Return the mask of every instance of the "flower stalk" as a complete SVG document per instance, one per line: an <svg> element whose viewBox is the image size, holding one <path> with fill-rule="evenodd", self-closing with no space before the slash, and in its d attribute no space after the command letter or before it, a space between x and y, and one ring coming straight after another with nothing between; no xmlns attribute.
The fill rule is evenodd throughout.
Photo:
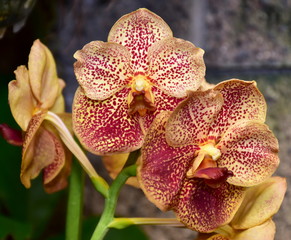
<svg viewBox="0 0 291 240"><path fill-rule="evenodd" d="M175 218L114 218L112 222L110 223L109 228L123 229L131 225L160 225L176 227L185 227L185 225L180 222Z"/></svg>
<svg viewBox="0 0 291 240"><path fill-rule="evenodd" d="M72 166L72 170L70 178L69 190L68 195L67 213L66 220L66 239L69 240L76 240L80 239L81 234L82 212L83 201L84 181L85 177L84 172L80 165L75 161L74 161Z"/></svg>
<svg viewBox="0 0 291 240"><path fill-rule="evenodd" d="M110 224L114 221L114 215L120 190L121 190L121 188L125 183L129 177L134 176L136 171L136 165L133 165L127 166L127 163L125 165L126 167L121 171L113 182L109 189L108 193L108 197L105 200L105 205L104 210L95 230L92 236L91 240L101 240L105 236L109 229ZM130 153L129 157L127 162L134 162L136 161L139 155L140 154L136 154L140 151L138 150L135 151Z"/></svg>

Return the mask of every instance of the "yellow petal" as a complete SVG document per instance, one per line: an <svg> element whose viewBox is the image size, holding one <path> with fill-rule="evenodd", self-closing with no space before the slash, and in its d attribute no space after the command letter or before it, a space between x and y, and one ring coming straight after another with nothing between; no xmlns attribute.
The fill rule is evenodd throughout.
<svg viewBox="0 0 291 240"><path fill-rule="evenodd" d="M29 78L28 71L25 66L19 66L14 72L16 76L16 80L11 81L8 86L9 93L8 96L10 106L12 114L15 120L22 129L24 131L26 131L30 120L31 120L34 109L36 102L32 94L29 82Z"/></svg>
<svg viewBox="0 0 291 240"><path fill-rule="evenodd" d="M65 86L65 82L61 79L59 79L59 83L60 89L59 87L59 92L53 106L49 109L52 112L57 113L61 113L65 112L65 102L64 98L62 94L62 91Z"/></svg>
<svg viewBox="0 0 291 240"><path fill-rule="evenodd" d="M231 225L236 229L245 229L253 227L258 225L262 223L274 215L279 209L283 200L287 187L286 179L279 177L272 177L261 184L257 186L249 188L246 193L246 195L241 206L232 221Z"/></svg>
<svg viewBox="0 0 291 240"><path fill-rule="evenodd" d="M213 236L210 236L212 237L205 239L208 240L231 240L231 239L227 237L222 235L223 234L217 234Z"/></svg>
<svg viewBox="0 0 291 240"><path fill-rule="evenodd" d="M269 220L267 221L261 225L248 229L237 234L233 239L236 240L274 240L275 232L276 229L275 224L272 220Z"/></svg>
<svg viewBox="0 0 291 240"><path fill-rule="evenodd" d="M108 171L111 178L115 179L116 177L122 169L127 160L129 153L125 153L121 154L117 154L108 156L103 156L102 159L104 165L107 170ZM139 188L139 184L137 178L135 177L130 177L127 181L126 183L132 186Z"/></svg>
<svg viewBox="0 0 291 240"><path fill-rule="evenodd" d="M49 49L43 44L38 40L34 41L34 42L29 55L29 60L28 65L30 82L33 93L36 98L40 104L42 109L48 109L53 106L59 92L59 81L56 70L56 65L53 57Z"/></svg>

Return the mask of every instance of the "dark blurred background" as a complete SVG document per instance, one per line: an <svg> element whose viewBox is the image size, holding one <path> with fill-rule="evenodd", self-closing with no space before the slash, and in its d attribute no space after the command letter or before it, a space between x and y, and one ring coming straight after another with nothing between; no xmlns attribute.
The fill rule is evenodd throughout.
<svg viewBox="0 0 291 240"><path fill-rule="evenodd" d="M74 52L90 41L97 40L105 41L112 25L123 15L142 7L147 8L162 17L173 30L174 36L188 40L205 50L205 60L207 68L206 79L213 84L231 78L239 78L245 80L256 80L268 103L268 115L267 122L278 138L280 143L281 164L276 174L287 178L289 185L291 180L291 106L291 0L112 0L29 0L25 1L15 0L0 0L0 70L0 88L1 106L0 123L5 122L17 127L10 113L7 98L7 83L15 78L13 72L19 65L26 65L30 48L34 40L38 38L50 48L56 59L59 76L67 82L65 93L68 112L70 110L77 83L73 72ZM63 239L66 202L66 190L54 195L48 195L43 192L40 179L34 180L32 188L27 190L21 185L19 179L21 156L21 149L9 145L0 138L0 149L1 153L0 164L0 239ZM151 217L156 216L173 216L169 213L163 214L144 198L140 190L126 186L121 193L117 214L121 216ZM107 239L194 239L195 233L186 229L182 229L146 226L140 229L134 228L127 232L114 232ZM87 228L89 233L96 220L94 216L101 213L103 206L102 198L87 184L85 191L85 227L83 239L88 239ZM280 211L275 217L277 228L276 240L290 239L291 233L291 197L288 190ZM100 169L100 161L93 158L94 164ZM129 231L136 232L137 235L127 235Z"/></svg>

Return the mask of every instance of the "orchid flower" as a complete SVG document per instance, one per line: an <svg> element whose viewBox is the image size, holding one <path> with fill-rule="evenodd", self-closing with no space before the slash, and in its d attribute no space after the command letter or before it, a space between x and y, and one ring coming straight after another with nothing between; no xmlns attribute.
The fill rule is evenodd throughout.
<svg viewBox="0 0 291 240"><path fill-rule="evenodd" d="M31 185L31 180L37 177L42 170L43 174L43 181L45 190L50 193L63 189L67 184L67 178L70 172L71 158L71 152L75 155L84 169L92 180L96 188L106 197L108 186L104 179L99 176L84 153L72 137L72 127L71 114L64 112L64 99L61 93L65 85L64 81L58 78L54 59L49 49L38 40L33 43L29 56L28 69L24 66L20 66L15 70L16 80L9 82L9 102L12 114L14 118L24 133L21 170L20 178L23 185L28 189ZM1 125L1 130L2 134L7 141L16 144L20 145L16 132L5 125Z"/></svg>
<svg viewBox="0 0 291 240"><path fill-rule="evenodd" d="M94 41L84 46L82 50L77 51L74 56L77 60L74 66L75 74L80 85L75 95L73 106L73 127L76 135L87 150L98 155L117 153L130 152L141 147L147 130L157 114L165 110L172 111L176 105L186 97L189 90L194 91L198 89L204 80L205 68L203 57L204 51L187 41L173 37L172 31L166 23L158 16L146 9L140 9L120 18L113 26L108 37L108 42Z"/></svg>
<svg viewBox="0 0 291 240"><path fill-rule="evenodd" d="M243 240L247 239L266 240L273 240L275 233L275 224L271 218L279 209L284 198L287 188L286 179L279 177L273 177L258 185L248 189L241 205L230 224L214 230L218 233L211 236L200 236L195 240Z"/></svg>
<svg viewBox="0 0 291 240"><path fill-rule="evenodd" d="M140 165L138 169L138 177L140 185L147 197L151 201L162 210L172 210L177 214L177 218L189 228L202 232L210 232L218 227L229 223L243 200L246 187L254 186L261 183L271 176L279 164L277 140L272 133L264 123L266 114L266 106L264 98L257 88L255 82L249 82L234 79L220 83L211 90L191 92L186 100L180 103L174 111L161 113L154 121L147 134L142 151Z"/></svg>
<svg viewBox="0 0 291 240"><path fill-rule="evenodd" d="M24 66L20 66L15 70L16 80L9 82L9 103L13 117L24 132L21 171L20 180L27 189L31 186L30 180L38 176L41 171L43 171L43 182L45 190L50 193L57 191L63 188L67 185L67 178L70 172L70 165L71 159L70 154L64 146L60 138L54 129L47 123L43 123L48 111L62 114L64 118L70 119L64 112L64 100L61 92L65 85L64 81L58 78L55 63L52 55L48 48L37 39L33 44L29 56L28 69Z"/></svg>

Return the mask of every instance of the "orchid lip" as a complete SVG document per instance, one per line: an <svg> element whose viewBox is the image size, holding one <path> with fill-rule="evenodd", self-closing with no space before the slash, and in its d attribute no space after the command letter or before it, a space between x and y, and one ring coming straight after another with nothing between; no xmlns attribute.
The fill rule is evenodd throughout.
<svg viewBox="0 0 291 240"><path fill-rule="evenodd" d="M151 85L148 81L149 78L142 73L137 73L139 74L136 74L132 77L131 90L128 96L128 100L129 112L131 114L135 114L133 113L138 112L140 116L145 116L148 111L152 112L156 110L156 106L154 104L154 96L151 90Z"/></svg>
<svg viewBox="0 0 291 240"><path fill-rule="evenodd" d="M203 179L208 186L216 188L222 183L226 181L228 177L232 177L234 175L232 171L230 171L226 168L222 168L218 167L217 162L221 155L221 151L215 146L215 142L211 141L199 146L200 147L191 167L186 174L187 178L196 178Z"/></svg>

